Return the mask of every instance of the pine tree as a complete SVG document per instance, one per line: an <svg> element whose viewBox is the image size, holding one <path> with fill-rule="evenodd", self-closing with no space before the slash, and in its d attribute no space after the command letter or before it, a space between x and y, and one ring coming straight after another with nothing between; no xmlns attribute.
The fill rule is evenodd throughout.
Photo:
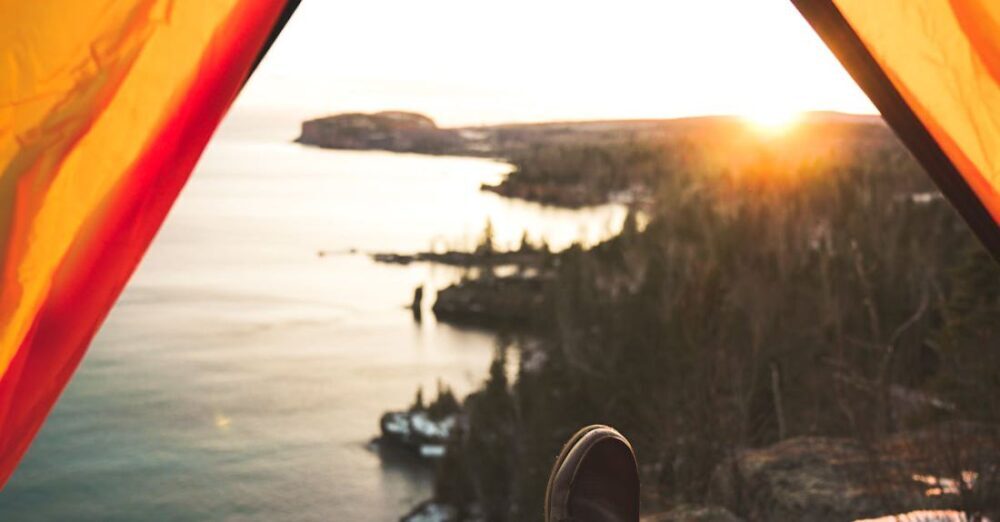
<svg viewBox="0 0 1000 522"><path fill-rule="evenodd" d="M418 411L424 411L425 409L422 386L417 389L414 401L409 410L415 412Z"/></svg>

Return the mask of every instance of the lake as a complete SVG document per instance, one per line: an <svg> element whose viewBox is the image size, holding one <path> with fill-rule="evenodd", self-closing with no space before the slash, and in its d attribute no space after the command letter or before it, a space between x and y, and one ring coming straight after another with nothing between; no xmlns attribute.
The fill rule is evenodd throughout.
<svg viewBox="0 0 1000 522"><path fill-rule="evenodd" d="M410 459L382 459L369 445L383 410L407 407L420 385L430 395L439 378L463 395L482 382L496 345L492 334L435 323L430 313L418 324L406 308L417 285L441 288L461 275L455 268L417 264L403 266L374 264L366 253L472 247L490 218L500 245L517 245L525 231L559 249L577 240L591 244L618 231L626 211L617 205L568 211L511 200L478 189L482 182L497 182L510 168L504 163L482 159L320 150L290 143L297 129L280 118L271 119L235 110L213 140L149 252L106 321L77 372L13 478L0 495L0 520L394 520L431 494L432 469Z"/></svg>

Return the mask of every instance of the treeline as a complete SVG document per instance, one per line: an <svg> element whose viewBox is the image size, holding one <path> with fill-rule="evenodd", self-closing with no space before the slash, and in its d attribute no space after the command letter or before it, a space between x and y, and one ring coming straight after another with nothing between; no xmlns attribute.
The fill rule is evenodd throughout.
<svg viewBox="0 0 1000 522"><path fill-rule="evenodd" d="M556 205L574 207L602 204L614 200L624 200L645 207L653 202L653 192L663 179L678 171L711 171L726 167L725 163L733 154L744 155L758 147L759 138L747 133L746 125L731 117L710 117L675 121L642 123L638 122L584 126L570 130L529 133L496 148L515 168L499 186L483 188L508 196ZM816 115L803 122L792 142L803 149L795 153L827 154L848 140L858 146L865 142L887 140L889 131L882 125L874 122L829 119Z"/></svg>
<svg viewBox="0 0 1000 522"><path fill-rule="evenodd" d="M959 420L997 424L1000 409L1000 270L906 152L882 125L813 124L782 138L762 138L736 127L647 140L641 146L615 144L612 153L595 144L571 149L527 151L529 159L517 164L519 175L548 181L592 183L606 190L641 180L656 193L646 228L640 230L633 216L618 237L588 250L576 247L557 255L555 278L544 286L546 328L537 340L503 339L486 384L463 403L466 420L439 471L436 498L479 513L488 520L540 520L546 478L559 447L579 426L597 422L615 425L631 438L641 459L645 506L703 501L714 466L735 451L801 435L848 436L871 442L894 432ZM996 463L968 463L984 480L997 474ZM505 369L516 347L520 365L512 383Z"/></svg>
<svg viewBox="0 0 1000 522"><path fill-rule="evenodd" d="M629 141L621 143L601 144L537 144L514 153L509 160L515 169L499 188L498 192L511 196L567 206L595 205L607 202L612 193L640 187L649 187L668 171L668 154L666 149L646 142Z"/></svg>

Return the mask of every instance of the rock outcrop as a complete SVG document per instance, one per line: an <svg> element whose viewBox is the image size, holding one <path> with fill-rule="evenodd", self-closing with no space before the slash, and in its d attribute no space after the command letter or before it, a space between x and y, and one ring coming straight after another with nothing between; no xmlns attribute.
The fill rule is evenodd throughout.
<svg viewBox="0 0 1000 522"><path fill-rule="evenodd" d="M723 506L749 521L792 520L807 520L819 522L845 522L907 512L920 509L937 510L956 509L974 504L983 504L982 499L998 499L996 477L987 478L982 470L995 470L1000 457L996 436L965 426L947 436L928 431L893 436L875 447L867 447L852 439L809 437L793 438L766 448L743 450L719 465L712 477L708 502Z"/></svg>
<svg viewBox="0 0 1000 522"><path fill-rule="evenodd" d="M544 281L539 277L530 277L514 275L503 277L483 277L454 284L439 291L432 309L435 315L439 320L452 323L485 326L530 327L532 320L540 318L544 303Z"/></svg>
<svg viewBox="0 0 1000 522"><path fill-rule="evenodd" d="M295 140L300 143L328 148L359 150L382 150L398 152L414 152L430 154L460 154L466 152L467 142L458 131L450 129L441 129L428 117L417 113L398 111L385 111L371 114L347 113L310 120L303 123L301 135Z"/></svg>
<svg viewBox="0 0 1000 522"><path fill-rule="evenodd" d="M451 433L457 422L457 415L451 414L435 420L425 409L418 411L388 412L380 418L381 441L411 450L418 455L425 458L439 458L443 456Z"/></svg>

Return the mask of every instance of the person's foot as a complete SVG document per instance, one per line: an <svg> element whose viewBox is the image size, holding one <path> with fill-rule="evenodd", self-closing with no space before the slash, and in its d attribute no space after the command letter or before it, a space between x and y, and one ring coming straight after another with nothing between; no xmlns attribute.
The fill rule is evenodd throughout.
<svg viewBox="0 0 1000 522"><path fill-rule="evenodd" d="M564 446L551 472L546 493L545 522L637 522L639 517L639 481L635 454L628 440L613 428L601 425L592 425L579 430Z"/></svg>

